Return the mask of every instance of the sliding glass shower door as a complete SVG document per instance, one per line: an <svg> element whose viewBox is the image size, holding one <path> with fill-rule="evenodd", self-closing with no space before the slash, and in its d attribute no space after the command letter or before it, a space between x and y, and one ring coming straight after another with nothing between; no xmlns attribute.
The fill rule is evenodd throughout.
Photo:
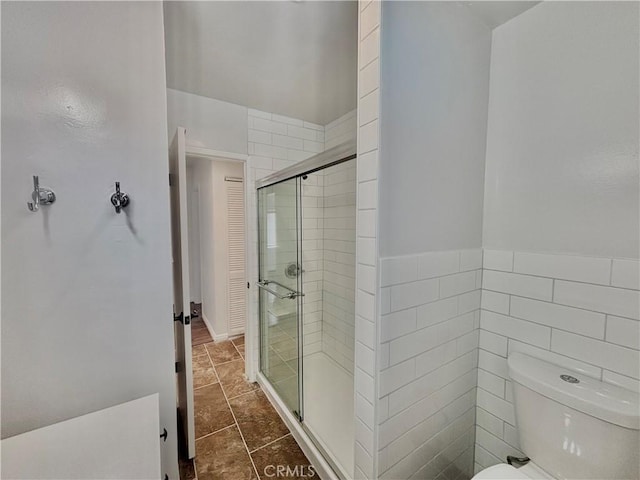
<svg viewBox="0 0 640 480"><path fill-rule="evenodd" d="M300 419L302 415L301 411L299 374L300 370L299 318L301 313L301 305L300 240L298 193L299 183L297 177L258 190L259 220L259 250L260 265L259 272L260 302L260 368L289 409Z"/></svg>
<svg viewBox="0 0 640 480"><path fill-rule="evenodd" d="M259 247L260 265L260 371L275 390L280 404L295 414L302 428L339 477L352 478L354 470L355 423L354 414L355 287L356 213L356 163L352 156L328 163L308 163L309 169L283 172L258 184Z"/></svg>
<svg viewBox="0 0 640 480"><path fill-rule="evenodd" d="M356 214L356 161L352 160L330 166L301 177L301 211L303 246L301 254L303 270L304 314L302 321L302 396L304 408L304 428L338 475L344 478L352 478L354 470L354 440L355 436L354 407L355 292Z"/></svg>

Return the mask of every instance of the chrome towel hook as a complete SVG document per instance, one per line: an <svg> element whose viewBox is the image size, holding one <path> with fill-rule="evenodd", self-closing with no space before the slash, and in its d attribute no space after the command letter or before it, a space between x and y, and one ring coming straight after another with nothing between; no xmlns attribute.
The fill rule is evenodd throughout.
<svg viewBox="0 0 640 480"><path fill-rule="evenodd" d="M43 187L39 187L39 176L35 175L33 177L33 189L32 196L33 202L27 202L28 207L30 211L35 212L39 211L40 205L46 205L54 203L56 199L55 193L50 189Z"/></svg>
<svg viewBox="0 0 640 480"><path fill-rule="evenodd" d="M116 181L115 184L116 192L112 195L110 200L112 205L114 206L117 214L121 213L121 209L125 207L129 204L130 199L127 193L121 192L120 187L120 182Z"/></svg>

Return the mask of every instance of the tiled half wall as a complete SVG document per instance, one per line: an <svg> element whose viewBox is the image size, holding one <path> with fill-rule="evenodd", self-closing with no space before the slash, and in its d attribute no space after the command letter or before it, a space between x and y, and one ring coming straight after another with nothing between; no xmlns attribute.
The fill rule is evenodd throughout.
<svg viewBox="0 0 640 480"><path fill-rule="evenodd" d="M476 387L481 292L482 250L470 250L437 252L381 259L381 300L380 343L381 361L378 386L379 418L378 459L379 477L387 479L410 478L470 478L473 469Z"/></svg>
<svg viewBox="0 0 640 480"><path fill-rule="evenodd" d="M475 471L504 461L507 455L520 455L512 399L512 388L507 371L507 355L516 351L547 360L609 383L615 383L630 389L637 389L640 376L640 297L639 290L640 264L634 260L489 250L484 251L479 349Z"/></svg>
<svg viewBox="0 0 640 480"><path fill-rule="evenodd" d="M378 466L380 478L469 478L477 471L505 460L507 455L524 455L519 449L507 363L509 353L517 351L549 361L606 382L637 390L640 376L640 263L634 260L477 249L428 253L381 259L380 370L378 376Z"/></svg>

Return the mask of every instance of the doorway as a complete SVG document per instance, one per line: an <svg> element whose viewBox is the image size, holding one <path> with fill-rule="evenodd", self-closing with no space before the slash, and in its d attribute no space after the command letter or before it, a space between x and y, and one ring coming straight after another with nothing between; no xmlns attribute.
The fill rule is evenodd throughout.
<svg viewBox="0 0 640 480"><path fill-rule="evenodd" d="M242 335L246 322L247 289L234 288L234 283L246 283L245 259L247 251L245 237L245 199L244 181L246 169L246 156L186 147L186 129L178 127L169 151L169 181L171 196L171 210L174 301L175 364L179 431L185 458L193 458L196 453L196 428L195 421L197 406L194 400L194 368L197 363L193 356L193 343L208 344L213 340L223 341ZM192 320L195 327L192 336Z"/></svg>
<svg viewBox="0 0 640 480"><path fill-rule="evenodd" d="M246 280L245 190L244 185L246 166L244 161L234 161L218 154L204 154L202 149L189 150L186 146L185 129L179 127L170 152L174 269L174 299L179 417L184 441L180 461L181 478L188 480L222 478L247 479L259 478L258 471L266 472L273 461L290 469L304 469L310 477L317 478L304 454L258 384L246 381L244 331L246 324L247 287Z"/></svg>
<svg viewBox="0 0 640 480"><path fill-rule="evenodd" d="M192 344L198 345L212 341L220 341L245 334L247 314L246 289L244 171L244 163L216 157L186 155L187 188L187 208L188 226L190 298L192 322Z"/></svg>

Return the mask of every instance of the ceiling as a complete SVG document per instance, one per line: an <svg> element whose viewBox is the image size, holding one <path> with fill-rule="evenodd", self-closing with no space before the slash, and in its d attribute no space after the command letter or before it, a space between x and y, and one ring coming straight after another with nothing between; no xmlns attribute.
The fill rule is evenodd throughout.
<svg viewBox="0 0 640 480"><path fill-rule="evenodd" d="M468 1L462 3L466 6L489 27L492 29L519 15L525 11L540 3L540 1Z"/></svg>
<svg viewBox="0 0 640 480"><path fill-rule="evenodd" d="M353 1L294 1L164 1L167 78L168 87L191 93L297 118L324 125L356 108L357 58L357 3ZM490 28L494 28L540 3L536 1L459 1Z"/></svg>
<svg viewBox="0 0 640 480"><path fill-rule="evenodd" d="M331 1L309 2L304 1L252 2L164 2L167 87L325 125L356 107L357 59L357 3L350 1Z"/></svg>

